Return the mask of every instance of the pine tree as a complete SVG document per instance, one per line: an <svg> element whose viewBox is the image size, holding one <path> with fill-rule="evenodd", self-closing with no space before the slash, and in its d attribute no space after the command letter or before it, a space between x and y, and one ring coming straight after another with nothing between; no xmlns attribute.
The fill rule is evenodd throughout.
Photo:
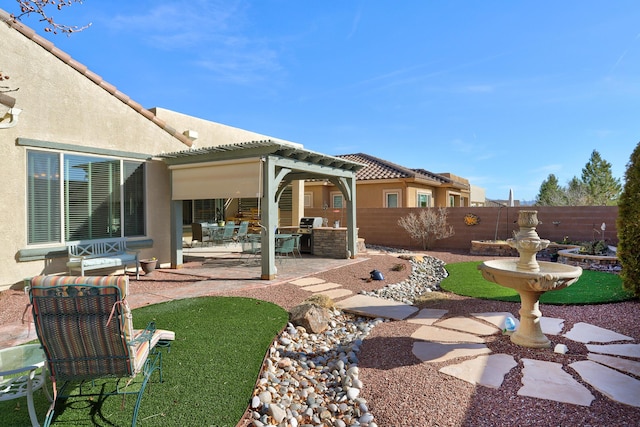
<svg viewBox="0 0 640 427"><path fill-rule="evenodd" d="M638 196L640 192L640 143L638 143L627 165L624 188L619 200L619 209L617 222L618 238L618 244L617 255L622 267L621 277L625 288L640 297L640 245L637 244L640 240L640 200Z"/></svg>
<svg viewBox="0 0 640 427"><path fill-rule="evenodd" d="M563 189L560 186L557 178L554 174L550 174L546 180L541 184L539 192L536 198L535 204L541 206L552 206L565 205L565 198Z"/></svg>
<svg viewBox="0 0 640 427"><path fill-rule="evenodd" d="M569 206L581 206L588 205L588 191L586 185L581 180L574 176L568 183L564 189L566 200L566 204Z"/></svg>
<svg viewBox="0 0 640 427"><path fill-rule="evenodd" d="M614 205L619 197L622 189L619 179L613 177L610 163L602 159L598 151L593 150L590 159L582 170L582 182L587 186L588 200L590 205Z"/></svg>

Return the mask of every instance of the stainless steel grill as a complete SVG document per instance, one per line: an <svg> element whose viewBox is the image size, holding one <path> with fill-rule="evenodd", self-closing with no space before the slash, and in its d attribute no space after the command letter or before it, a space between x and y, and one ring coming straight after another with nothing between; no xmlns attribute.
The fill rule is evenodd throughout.
<svg viewBox="0 0 640 427"><path fill-rule="evenodd" d="M322 217L303 217L300 221L298 231L297 231L300 235L300 251L306 253L311 253L313 245L313 228L321 227L323 222Z"/></svg>

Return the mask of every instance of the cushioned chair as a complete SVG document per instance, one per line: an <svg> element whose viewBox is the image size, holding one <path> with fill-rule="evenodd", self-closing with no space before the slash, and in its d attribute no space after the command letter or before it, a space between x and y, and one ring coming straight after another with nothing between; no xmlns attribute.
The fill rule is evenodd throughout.
<svg viewBox="0 0 640 427"><path fill-rule="evenodd" d="M192 231L192 240L191 247L197 242L199 242L202 247L205 243L209 244L212 240L210 236L205 232L201 223L191 223Z"/></svg>
<svg viewBox="0 0 640 427"><path fill-rule="evenodd" d="M132 427L136 424L139 409L144 390L152 374L157 370L162 383L162 347L168 350L176 335L170 331L157 329L152 321L144 330L133 330L131 312L126 301L129 281L127 276L84 277L70 276L36 276L28 281L30 301L36 331L44 350L53 387L54 400L47 414L44 425L48 426L53 420L55 410L66 398L84 396L105 396L113 394L133 394L138 395L133 410ZM96 385L96 380L109 379L115 383L112 391Z"/></svg>

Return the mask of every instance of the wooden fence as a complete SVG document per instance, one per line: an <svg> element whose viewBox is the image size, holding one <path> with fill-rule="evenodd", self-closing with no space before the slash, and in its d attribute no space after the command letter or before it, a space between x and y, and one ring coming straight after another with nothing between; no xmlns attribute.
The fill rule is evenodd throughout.
<svg viewBox="0 0 640 427"><path fill-rule="evenodd" d="M555 242L561 242L566 239L572 242L582 242L602 239L602 235L608 244L616 245L618 240L616 223L618 212L618 207L602 206L555 207L521 207L469 207L447 208L447 222L454 227L455 235L447 239L436 241L432 249L467 250L471 247L471 240L503 240L513 236L513 232L518 230L517 219L519 210L529 209L538 210L539 223L537 230L540 237ZM398 225L398 219L412 212L418 214L421 208L358 208L357 213L358 236L364 238L367 245L379 245L412 249L420 249L420 243L412 240L406 231ZM346 213L316 208L306 208L305 216L327 217L330 225L336 220L340 220L342 225L346 225ZM464 217L469 214L479 217L479 224L470 226L465 224ZM605 226L604 234L600 229L604 222Z"/></svg>

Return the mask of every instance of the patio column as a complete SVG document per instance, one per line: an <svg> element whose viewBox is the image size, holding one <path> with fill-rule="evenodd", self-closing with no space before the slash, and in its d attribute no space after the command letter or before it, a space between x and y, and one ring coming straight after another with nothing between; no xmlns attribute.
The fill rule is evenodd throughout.
<svg viewBox="0 0 640 427"><path fill-rule="evenodd" d="M177 269L182 268L183 262L182 237L183 231L183 204L182 200L172 200L170 203L170 219L171 227L170 231L171 235L170 241L171 247L171 268Z"/></svg>
<svg viewBox="0 0 640 427"><path fill-rule="evenodd" d="M276 201L276 195L277 185L275 182L275 168L276 158L267 155L264 159L262 167L262 192L261 205L262 209L261 216L261 220L263 227L261 231L261 253L262 257L261 270L261 279L266 280L271 280L276 277L275 256L275 229L277 226L277 219L278 211Z"/></svg>
<svg viewBox="0 0 640 427"><path fill-rule="evenodd" d="M357 255L357 236L356 213L356 181L355 176L345 179L350 195L347 199L346 207L347 207L347 247L351 258L355 258Z"/></svg>

